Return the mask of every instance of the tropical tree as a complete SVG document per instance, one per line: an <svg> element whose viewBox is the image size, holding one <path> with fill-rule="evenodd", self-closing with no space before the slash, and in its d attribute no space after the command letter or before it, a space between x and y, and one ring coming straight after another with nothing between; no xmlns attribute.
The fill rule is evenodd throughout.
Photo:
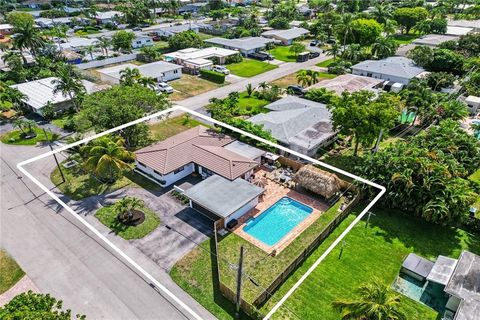
<svg viewBox="0 0 480 320"><path fill-rule="evenodd" d="M145 204L143 200L135 197L131 197L127 196L128 197L123 198L114 204L114 209L117 215L117 219L122 223L127 225L131 223L134 216L134 210L143 208Z"/></svg>
<svg viewBox="0 0 480 320"><path fill-rule="evenodd" d="M170 50L179 50L187 48L200 48L203 46L203 42L199 35L195 32L191 30L178 33L169 38L168 42Z"/></svg>
<svg viewBox="0 0 480 320"><path fill-rule="evenodd" d="M343 49L346 46L348 37L349 37L353 30L353 20L354 22L353 15L346 13L342 15L339 23L337 26L337 31L343 41Z"/></svg>
<svg viewBox="0 0 480 320"><path fill-rule="evenodd" d="M93 55L94 52L96 51L97 47L95 44L92 44L85 47L86 54L87 53L89 54L92 61L94 60Z"/></svg>
<svg viewBox="0 0 480 320"><path fill-rule="evenodd" d="M60 93L64 96L68 96L73 103L74 107L78 112L79 108L79 102L85 93L85 87L82 82L78 73L71 65L65 64L61 64L58 68L56 72L56 78L52 80L52 84L54 84L54 89L53 91L55 94Z"/></svg>
<svg viewBox="0 0 480 320"><path fill-rule="evenodd" d="M428 11L422 7L413 7L415 8L407 7L402 7L395 10L393 14L394 18L401 27L403 32L408 34L413 27L419 22L427 19L428 15Z"/></svg>
<svg viewBox="0 0 480 320"><path fill-rule="evenodd" d="M132 50L132 42L135 38L135 34L132 32L124 30L119 30L121 31L118 31L112 36L111 41L112 46L114 50L119 51L117 50L122 50L126 52L131 52Z"/></svg>
<svg viewBox="0 0 480 320"><path fill-rule="evenodd" d="M108 58L109 57L108 53L108 49L111 45L112 44L110 39L103 36L100 36L96 42L97 45L102 49L102 53L105 52L105 56Z"/></svg>
<svg viewBox="0 0 480 320"><path fill-rule="evenodd" d="M453 85L455 80L455 76L450 73L444 72L432 72L426 77L426 81L430 88L435 91L439 90L443 88L447 88Z"/></svg>
<svg viewBox="0 0 480 320"><path fill-rule="evenodd" d="M310 78L307 73L307 70L301 70L297 73L296 77L297 83L298 83L304 87L305 87L309 86Z"/></svg>
<svg viewBox="0 0 480 320"><path fill-rule="evenodd" d="M87 155L84 164L85 168L102 180L108 183L112 183L120 177L124 171L130 169L128 162L133 161L134 157L134 154L126 150L124 140L120 137L111 138L109 137L103 137L94 141L82 149L82 154Z"/></svg>
<svg viewBox="0 0 480 320"><path fill-rule="evenodd" d="M469 115L468 107L464 102L457 100L449 100L447 101L439 104L439 111L440 116L444 119L461 120L465 118Z"/></svg>
<svg viewBox="0 0 480 320"><path fill-rule="evenodd" d="M385 26L388 20L393 18L393 6L389 3L378 3L374 6L374 10L371 13L372 17L378 22Z"/></svg>
<svg viewBox="0 0 480 320"><path fill-rule="evenodd" d="M289 51L291 52L296 56L300 53L304 51L305 50L305 46L302 44L298 42L295 42L290 46Z"/></svg>
<svg viewBox="0 0 480 320"><path fill-rule="evenodd" d="M24 50L29 50L33 56L36 56L37 50L45 46L45 41L34 26L33 21L26 21L25 23L20 25L14 29L15 36L13 40L13 47L21 51ZM26 59L24 57L24 63L26 63Z"/></svg>
<svg viewBox="0 0 480 320"><path fill-rule="evenodd" d="M154 61L159 60L159 59L161 55L158 50L158 49L153 46L145 46L140 49L142 55L148 59L150 61Z"/></svg>
<svg viewBox="0 0 480 320"><path fill-rule="evenodd" d="M120 84L127 86L131 86L136 83L138 82L138 81L141 77L140 71L136 68L126 68L120 71Z"/></svg>
<svg viewBox="0 0 480 320"><path fill-rule="evenodd" d="M337 57L340 52L340 47L337 43L333 43L330 47L326 49L326 52L328 56L333 56L333 57L335 61Z"/></svg>
<svg viewBox="0 0 480 320"><path fill-rule="evenodd" d="M376 279L371 282L363 284L357 289L358 296L354 299L344 300L338 300L333 303L333 307L341 312L344 320L350 319L387 320L406 320L407 318L405 314L400 310L401 298L399 294L395 292L388 286Z"/></svg>
<svg viewBox="0 0 480 320"><path fill-rule="evenodd" d="M392 38L380 36L375 41L372 45L371 50L373 55L380 59L382 59L394 55L398 47L398 44Z"/></svg>
<svg viewBox="0 0 480 320"><path fill-rule="evenodd" d="M248 83L246 86L246 91L248 96L250 97L252 94L254 90L254 89L251 83Z"/></svg>
<svg viewBox="0 0 480 320"><path fill-rule="evenodd" d="M153 77L140 77L137 81L137 83L143 86L153 90L154 89L155 89L157 82Z"/></svg>

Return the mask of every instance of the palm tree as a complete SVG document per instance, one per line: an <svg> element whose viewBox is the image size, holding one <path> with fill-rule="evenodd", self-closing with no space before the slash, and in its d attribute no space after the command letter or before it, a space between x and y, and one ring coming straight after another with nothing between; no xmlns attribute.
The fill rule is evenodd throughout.
<svg viewBox="0 0 480 320"><path fill-rule="evenodd" d="M343 48L345 49L347 41L348 36L353 32L353 15L349 13L348 13L341 15L341 20L338 26L339 30L343 37Z"/></svg>
<svg viewBox="0 0 480 320"><path fill-rule="evenodd" d="M442 118L447 119L457 120L461 120L467 117L469 113L468 108L468 107L464 102L457 100L449 100L441 105L441 112Z"/></svg>
<svg viewBox="0 0 480 320"><path fill-rule="evenodd" d="M140 78L141 78L141 74L137 68L126 68L120 71L120 83L123 85L127 86L131 86L136 83L137 83Z"/></svg>
<svg viewBox="0 0 480 320"><path fill-rule="evenodd" d="M394 292L387 286L376 279L370 283L362 284L358 289L359 297L352 300L338 300L333 303L333 307L342 313L342 319L375 320L407 320L406 316L401 312L399 308L401 300L400 295Z"/></svg>
<svg viewBox="0 0 480 320"><path fill-rule="evenodd" d="M137 81L139 84L150 89L155 89L157 82L153 77L140 77Z"/></svg>
<svg viewBox="0 0 480 320"><path fill-rule="evenodd" d="M394 55L397 48L397 46L394 40L390 38L381 36L379 36L372 45L371 50L372 54L378 58L381 59Z"/></svg>
<svg viewBox="0 0 480 320"><path fill-rule="evenodd" d="M34 26L32 21L29 20L14 29L15 36L13 42L13 46L17 49L21 51L25 49L30 51L33 56L35 56L38 49L44 47L45 41ZM22 55L25 65L27 60Z"/></svg>
<svg viewBox="0 0 480 320"><path fill-rule="evenodd" d="M52 82L55 86L53 92L55 94L60 93L64 96L68 96L73 103L75 110L79 111L79 106L78 102L85 92L85 88L79 76L75 70L72 66L67 64L64 64L59 66L56 73L56 78Z"/></svg>
<svg viewBox="0 0 480 320"><path fill-rule="evenodd" d="M319 76L319 72L312 70L307 70L307 74L309 78L309 85L312 85L318 83L319 79L318 78Z"/></svg>
<svg viewBox="0 0 480 320"><path fill-rule="evenodd" d="M307 72L307 70L302 70L298 72L296 76L297 83L298 83L304 87L305 87L309 86L310 80L310 78Z"/></svg>
<svg viewBox="0 0 480 320"><path fill-rule="evenodd" d="M384 25L386 24L387 20L393 18L393 8L391 4L389 3L377 3L379 4L375 5L374 9L371 13L371 14L376 21Z"/></svg>
<svg viewBox="0 0 480 320"><path fill-rule="evenodd" d="M413 28L421 34L423 35L431 32L431 27L429 21L425 20L422 20L415 24L415 25Z"/></svg>
<svg viewBox="0 0 480 320"><path fill-rule="evenodd" d="M89 54L92 61L94 60L93 55L93 54L95 51L97 47L95 44L90 44L92 45L89 45L85 47L85 51Z"/></svg>
<svg viewBox="0 0 480 320"><path fill-rule="evenodd" d="M20 129L23 135L34 135L35 133L34 128L37 127L37 123L35 121L26 119L18 119L14 121L13 126Z"/></svg>
<svg viewBox="0 0 480 320"><path fill-rule="evenodd" d="M108 49L111 45L111 41L110 39L103 36L102 36L100 37L99 37L96 43L102 50L102 53L105 52L105 56L108 58L109 57L108 53Z"/></svg>
<svg viewBox="0 0 480 320"><path fill-rule="evenodd" d="M387 19L383 27L383 30L386 35L391 35L397 32L398 30L398 25L396 21L392 19Z"/></svg>
<svg viewBox="0 0 480 320"><path fill-rule="evenodd" d="M132 212L136 209L144 208L144 201L135 197L128 197L128 196L116 202L114 208L117 215L117 219L122 223L127 225L131 223L134 216Z"/></svg>
<svg viewBox="0 0 480 320"><path fill-rule="evenodd" d="M114 140L108 137L103 137L82 148L82 153L87 155L84 165L86 169L94 173L95 175L109 183L113 183L121 174L125 170L130 168L127 162L133 160L134 157L132 153L126 150L123 139L119 137Z"/></svg>
<svg viewBox="0 0 480 320"><path fill-rule="evenodd" d="M326 49L327 55L329 56L333 56L334 60L336 60L337 56L338 55L340 51L340 47L337 43L333 43L330 47L331 48Z"/></svg>

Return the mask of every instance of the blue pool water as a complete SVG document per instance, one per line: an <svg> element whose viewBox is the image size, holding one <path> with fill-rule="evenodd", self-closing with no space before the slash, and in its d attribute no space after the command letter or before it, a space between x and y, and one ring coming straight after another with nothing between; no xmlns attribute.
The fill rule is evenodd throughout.
<svg viewBox="0 0 480 320"><path fill-rule="evenodd" d="M309 215L313 212L312 208L292 199L288 197L283 197L257 217L249 220L243 230L248 234L270 246L274 245Z"/></svg>

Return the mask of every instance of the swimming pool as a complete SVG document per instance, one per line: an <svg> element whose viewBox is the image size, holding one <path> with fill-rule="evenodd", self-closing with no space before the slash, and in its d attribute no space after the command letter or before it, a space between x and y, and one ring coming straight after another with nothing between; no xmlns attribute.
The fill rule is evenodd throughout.
<svg viewBox="0 0 480 320"><path fill-rule="evenodd" d="M243 228L244 232L270 246L274 245L313 212L312 208L288 197L283 197L257 217L249 220Z"/></svg>

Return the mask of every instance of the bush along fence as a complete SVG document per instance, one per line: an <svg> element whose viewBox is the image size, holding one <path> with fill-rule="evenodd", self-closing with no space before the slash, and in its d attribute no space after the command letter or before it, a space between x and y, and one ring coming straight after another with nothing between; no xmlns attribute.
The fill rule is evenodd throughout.
<svg viewBox="0 0 480 320"><path fill-rule="evenodd" d="M200 69L200 73L201 77L205 79L219 84L223 84L225 81L225 74L205 69Z"/></svg>
<svg viewBox="0 0 480 320"><path fill-rule="evenodd" d="M260 295L254 300L252 304L242 299L240 302L241 309L248 315L254 319L261 319L266 315L258 310L284 282L310 255L334 230L348 215L351 210L357 205L361 198L361 196L358 192L351 201L341 206L344 210L339 211L333 220L323 229L319 233L301 253L274 279L266 289L262 291ZM218 248L217 230L215 227L215 245L217 257L217 265L219 284L219 289L222 295L234 304L236 303L236 293L226 285L222 283L222 279L220 271L220 259Z"/></svg>

